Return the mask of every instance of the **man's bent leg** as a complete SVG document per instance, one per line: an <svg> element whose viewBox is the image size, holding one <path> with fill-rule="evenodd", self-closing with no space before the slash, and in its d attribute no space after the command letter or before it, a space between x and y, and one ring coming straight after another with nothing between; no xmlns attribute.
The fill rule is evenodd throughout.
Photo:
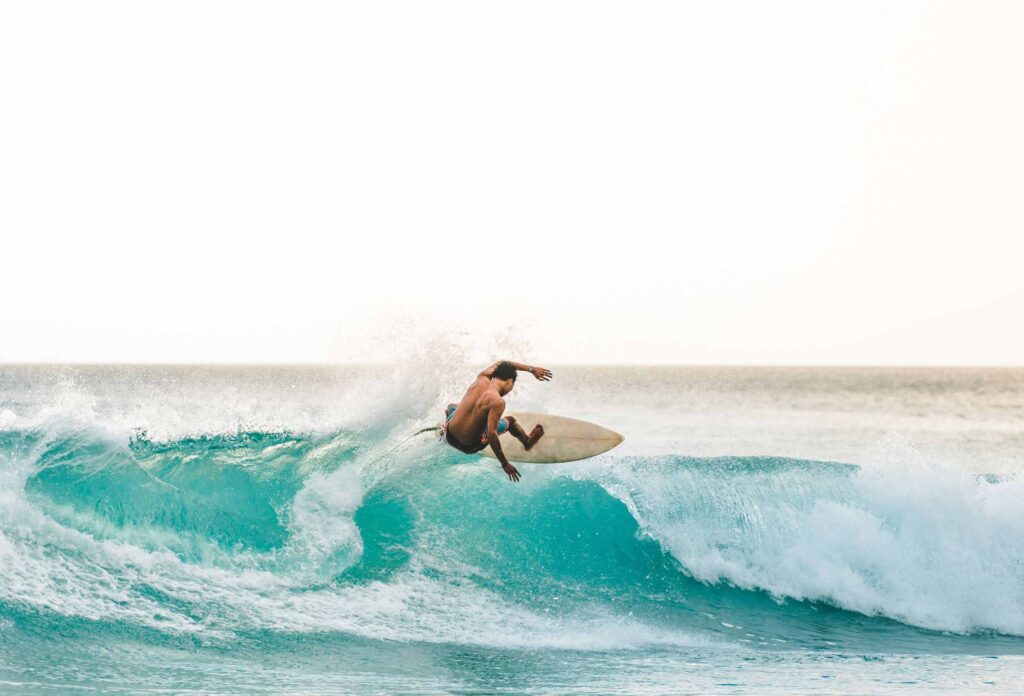
<svg viewBox="0 0 1024 696"><path fill-rule="evenodd" d="M540 424L536 425L532 432L528 435L513 416L506 416L505 418L509 424L509 432L521 442L525 450L529 451L544 434L544 429Z"/></svg>

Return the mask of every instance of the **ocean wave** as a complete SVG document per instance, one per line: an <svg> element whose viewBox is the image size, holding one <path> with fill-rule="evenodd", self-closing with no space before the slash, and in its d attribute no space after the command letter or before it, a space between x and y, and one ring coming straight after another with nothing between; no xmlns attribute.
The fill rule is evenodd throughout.
<svg viewBox="0 0 1024 696"><path fill-rule="evenodd" d="M959 472L908 467L875 470L840 464L773 458L608 457L569 465L524 467L524 481L513 487L488 463L460 456L428 439L414 441L381 463L373 460L400 438L353 429L316 433L248 431L169 439L114 435L100 427L65 421L0 432L0 610L61 616L214 641L232 639L251 631L342 634L378 639L597 649L656 644L821 644L823 614L831 610L830 643L922 630L1024 635L1024 532L1020 480L976 478Z"/></svg>

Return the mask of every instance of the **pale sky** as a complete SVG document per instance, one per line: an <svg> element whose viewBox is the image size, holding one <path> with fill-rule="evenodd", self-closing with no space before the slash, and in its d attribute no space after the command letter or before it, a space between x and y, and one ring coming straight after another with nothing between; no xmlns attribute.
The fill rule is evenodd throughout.
<svg viewBox="0 0 1024 696"><path fill-rule="evenodd" d="M315 362L387 360L427 343L479 346L478 353L560 363L929 364L1024 364L1024 2L364 2L132 2L29 2L0 4L0 362Z"/></svg>

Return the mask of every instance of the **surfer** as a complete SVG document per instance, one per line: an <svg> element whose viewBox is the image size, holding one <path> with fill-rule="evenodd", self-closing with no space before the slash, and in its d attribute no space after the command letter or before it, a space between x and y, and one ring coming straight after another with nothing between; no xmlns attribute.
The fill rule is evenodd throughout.
<svg viewBox="0 0 1024 696"><path fill-rule="evenodd" d="M539 381L549 381L552 377L552 371L539 367L533 367L509 361L500 361L480 372L459 403L448 405L445 416L444 437L451 446L467 454L479 452L489 444L511 482L521 479L518 470L508 461L502 450L498 435L508 431L519 440L528 452L544 434L543 426L538 423L528 435L512 416L502 417L505 407L504 397L511 391L515 384L518 371L530 372Z"/></svg>

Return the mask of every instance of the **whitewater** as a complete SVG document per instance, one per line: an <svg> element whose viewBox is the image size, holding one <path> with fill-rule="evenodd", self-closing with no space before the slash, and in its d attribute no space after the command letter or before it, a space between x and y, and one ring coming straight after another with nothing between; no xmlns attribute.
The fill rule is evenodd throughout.
<svg viewBox="0 0 1024 696"><path fill-rule="evenodd" d="M197 693L890 693L901 689L1019 694L1024 671L1024 369L561 367L549 385L520 378L509 408L578 417L613 428L627 437L622 446L593 460L557 465L522 465L523 481L512 485L491 460L457 453L425 434L378 458L419 428L433 424L480 367L433 358L387 366L0 366L0 691L39 693L94 691Z"/></svg>

